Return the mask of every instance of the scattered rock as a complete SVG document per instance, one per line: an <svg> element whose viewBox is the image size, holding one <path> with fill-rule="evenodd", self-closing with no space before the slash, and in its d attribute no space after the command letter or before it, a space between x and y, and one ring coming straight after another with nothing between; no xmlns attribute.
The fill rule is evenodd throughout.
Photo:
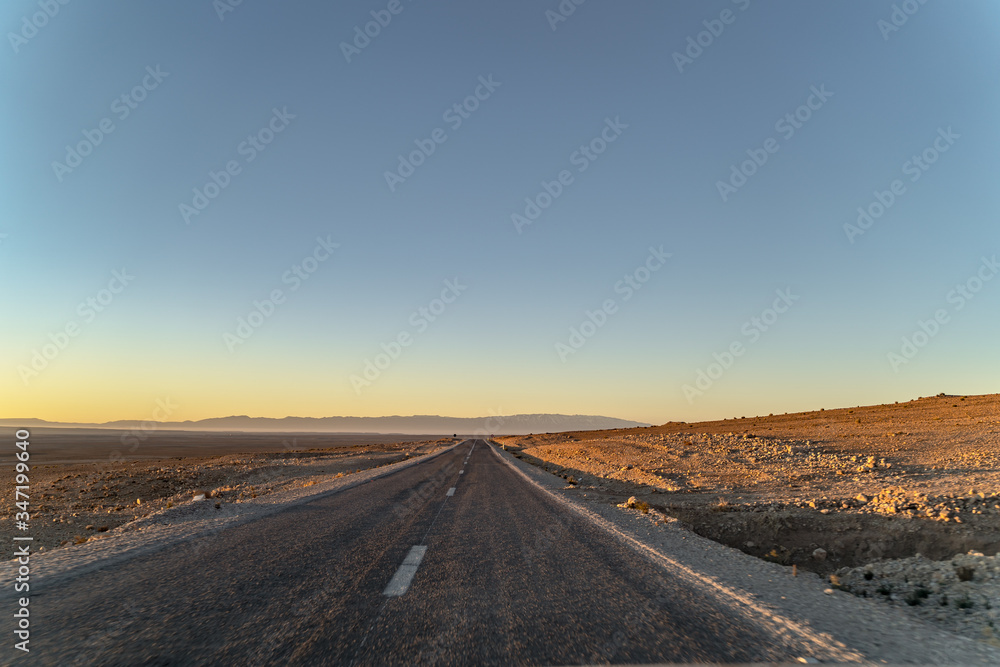
<svg viewBox="0 0 1000 667"><path fill-rule="evenodd" d="M1000 645L1000 635L996 628L1000 615L995 607L1000 595L1000 555L987 557L976 550L941 561L933 561L920 555L905 559L890 560L871 563L861 568L844 568L838 572L841 588L859 596L873 598L892 605L901 607L918 616L941 624L951 631L972 638Z"/></svg>

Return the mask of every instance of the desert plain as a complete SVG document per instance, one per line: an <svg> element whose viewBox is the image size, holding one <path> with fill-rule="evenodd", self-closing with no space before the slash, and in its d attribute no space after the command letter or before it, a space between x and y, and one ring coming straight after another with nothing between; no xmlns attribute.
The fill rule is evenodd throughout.
<svg viewBox="0 0 1000 667"><path fill-rule="evenodd" d="M100 538L115 528L190 501L200 495L218 507L289 489L314 485L318 482L426 454L454 442L453 438L367 434L297 434L196 432L151 430L139 433L109 429L33 428L31 432L31 529L36 550L43 551ZM14 532L14 499L12 494L5 496L0 526L5 532Z"/></svg>
<svg viewBox="0 0 1000 667"><path fill-rule="evenodd" d="M1000 395L962 396L941 394L898 403L696 423L674 422L648 428L503 437L496 440L516 456L566 479L569 493L647 513L655 519L677 521L698 534L760 558L823 575L831 587L897 606L970 637L1000 644Z"/></svg>
<svg viewBox="0 0 1000 667"><path fill-rule="evenodd" d="M1000 395L964 396L941 394L898 403L692 423L675 422L644 428L494 437L494 441L517 457L564 479L566 493L646 515L655 523L671 523L751 555L787 566L790 577L807 570L821 576L825 586L872 599L872 604L891 604L973 639L1000 645ZM236 503L436 451L457 441L451 437L390 435L149 432L138 443L113 429L32 429L32 523L37 547L44 551L101 538L121 526L187 502ZM3 504L0 526L12 533L15 508L10 495Z"/></svg>

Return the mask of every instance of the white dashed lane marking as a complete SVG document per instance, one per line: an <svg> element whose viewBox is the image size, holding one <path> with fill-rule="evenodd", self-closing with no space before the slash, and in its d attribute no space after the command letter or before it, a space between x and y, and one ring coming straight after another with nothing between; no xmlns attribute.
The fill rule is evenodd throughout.
<svg viewBox="0 0 1000 667"><path fill-rule="evenodd" d="M428 547L424 545L418 545L412 547L391 580L383 591L383 596L390 597L402 596L408 590ZM450 487L446 494L447 497L453 497L456 491L456 487ZM437 515L431 525L437 522ZM439 515L444 505L437 511ZM459 474L464 474L463 468Z"/></svg>
<svg viewBox="0 0 1000 667"><path fill-rule="evenodd" d="M403 595L408 589L428 547L419 545L412 547L399 568L383 592L384 596L390 597Z"/></svg>

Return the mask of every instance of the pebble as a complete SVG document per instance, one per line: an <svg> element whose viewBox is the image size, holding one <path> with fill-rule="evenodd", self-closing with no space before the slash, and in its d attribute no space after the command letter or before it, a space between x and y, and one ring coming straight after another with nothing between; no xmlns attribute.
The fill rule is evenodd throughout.
<svg viewBox="0 0 1000 667"><path fill-rule="evenodd" d="M899 607L917 616L940 624L951 631L975 639L988 639L1000 642L1000 635L995 628L996 602L1000 597L1000 555L986 556L976 550L941 561L933 561L918 554L910 558L881 561L856 568L843 568L834 575L841 589Z"/></svg>

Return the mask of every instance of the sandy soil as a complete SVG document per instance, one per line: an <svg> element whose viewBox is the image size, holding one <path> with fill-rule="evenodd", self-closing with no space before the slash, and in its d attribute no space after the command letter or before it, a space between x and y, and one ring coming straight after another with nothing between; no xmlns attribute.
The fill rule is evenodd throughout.
<svg viewBox="0 0 1000 667"><path fill-rule="evenodd" d="M691 424L675 423L640 429L506 437L497 439L518 457L565 478L576 493L619 505L634 496L637 504L676 518L696 533L767 560L828 575L842 569L918 555L938 562L972 551L991 556L1000 551L1000 396L938 396L903 403ZM1000 635L990 623L985 634L978 625L970 635L1000 644ZM890 604L910 605L903 594L880 596Z"/></svg>
<svg viewBox="0 0 1000 667"><path fill-rule="evenodd" d="M96 440L81 439L75 449L64 442L75 437L68 432L50 438L33 431L30 479L31 512L30 529L37 550L43 551L96 539L115 528L192 499L195 494L204 493L207 500L220 506L347 475L427 453L454 441L450 439L380 443L365 435L358 438L367 444L346 444L351 439L344 436L309 436L305 438L285 438L285 447L280 447L281 436L250 436L243 444L235 435L220 439L218 434L159 434L144 441L141 458L108 457L105 453L107 439L117 440L117 434L91 434ZM12 494L5 498L0 515L0 532L14 533L14 499ZM177 452L179 439L185 448L195 447L202 456L163 457ZM252 451L248 454L227 453L242 448ZM334 446L308 448L304 446L325 444ZM50 463L56 455L63 463ZM47 446L54 451L42 453Z"/></svg>

